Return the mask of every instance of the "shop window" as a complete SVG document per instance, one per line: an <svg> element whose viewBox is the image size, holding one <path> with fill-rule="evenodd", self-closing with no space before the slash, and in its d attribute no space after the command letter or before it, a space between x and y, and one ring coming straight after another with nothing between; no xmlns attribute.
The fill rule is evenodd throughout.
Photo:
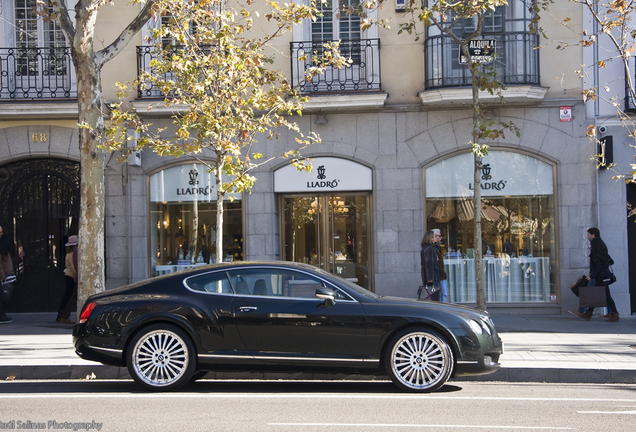
<svg viewBox="0 0 636 432"><path fill-rule="evenodd" d="M169 168L150 177L151 271L154 276L172 272L185 268L216 262L216 241L223 241L223 261L241 260L244 258L242 204L241 195L233 195L233 201L228 200L224 202L223 239L218 239L216 235L216 189L213 175L207 172L207 166L200 164L190 164Z"/></svg>
<svg viewBox="0 0 636 432"><path fill-rule="evenodd" d="M551 165L533 157L517 153L491 150L484 159L481 180L482 255L484 259L484 278L488 302L556 302L555 266L556 246L554 207L554 173ZM444 241L442 246L451 302L476 302L475 280L474 215L472 199L473 195L473 153L465 153L445 160L426 168L426 225L428 230L436 228L441 230Z"/></svg>

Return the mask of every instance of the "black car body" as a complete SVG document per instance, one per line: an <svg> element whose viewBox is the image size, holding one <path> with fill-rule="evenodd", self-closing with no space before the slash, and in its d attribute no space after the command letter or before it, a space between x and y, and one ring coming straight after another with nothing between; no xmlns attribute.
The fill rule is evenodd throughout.
<svg viewBox="0 0 636 432"><path fill-rule="evenodd" d="M93 296L88 299L73 333L76 352L81 358L117 366L127 366L134 380L149 389L174 389L197 377L204 371L298 371L388 374L397 386L408 390L433 391L442 386L451 376L486 374L498 370L502 343L488 315L471 308L436 302L378 296L344 279L308 265L285 262L236 262L218 264L158 277Z"/></svg>

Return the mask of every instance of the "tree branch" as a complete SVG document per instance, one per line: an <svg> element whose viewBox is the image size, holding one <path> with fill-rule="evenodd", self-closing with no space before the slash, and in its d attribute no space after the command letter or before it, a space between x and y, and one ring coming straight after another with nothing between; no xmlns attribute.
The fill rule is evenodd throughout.
<svg viewBox="0 0 636 432"><path fill-rule="evenodd" d="M125 48L135 35L152 16L152 8L156 0L147 0L145 5L139 13L121 33L116 40L111 43L110 45L96 53L96 60L99 67L109 61L117 55Z"/></svg>
<svg viewBox="0 0 636 432"><path fill-rule="evenodd" d="M75 35L75 29L73 23L70 18L69 13L64 0L51 0L50 4L54 11L57 16L57 20L63 33L64 33L66 40L69 45L72 45Z"/></svg>

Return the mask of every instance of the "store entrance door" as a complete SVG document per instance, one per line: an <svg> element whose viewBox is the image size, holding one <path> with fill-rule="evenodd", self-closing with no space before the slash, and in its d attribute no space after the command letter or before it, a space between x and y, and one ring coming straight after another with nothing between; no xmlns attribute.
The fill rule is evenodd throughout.
<svg viewBox="0 0 636 432"><path fill-rule="evenodd" d="M339 193L333 194L282 196L284 214L282 259L291 261L311 264L347 279L367 289L372 289L370 266L370 231L369 193L355 194Z"/></svg>

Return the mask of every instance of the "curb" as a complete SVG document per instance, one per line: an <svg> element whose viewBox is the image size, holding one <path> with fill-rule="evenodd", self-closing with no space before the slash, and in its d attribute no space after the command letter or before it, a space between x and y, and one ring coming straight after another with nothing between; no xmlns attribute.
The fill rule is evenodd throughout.
<svg viewBox="0 0 636 432"><path fill-rule="evenodd" d="M634 370L581 369L533 368L502 368L493 374L453 378L449 381L470 381L518 383L525 382L531 383L608 384L636 384L636 374ZM106 380L131 379L127 368L97 364L93 365L62 365L54 366L48 365L32 366L0 366L0 380L67 380L102 379ZM382 375L361 375L317 373L263 373L241 372L209 372L204 379L223 380L314 380L332 381L339 380L364 381L387 381L389 377ZM87 378L93 374L96 378Z"/></svg>

